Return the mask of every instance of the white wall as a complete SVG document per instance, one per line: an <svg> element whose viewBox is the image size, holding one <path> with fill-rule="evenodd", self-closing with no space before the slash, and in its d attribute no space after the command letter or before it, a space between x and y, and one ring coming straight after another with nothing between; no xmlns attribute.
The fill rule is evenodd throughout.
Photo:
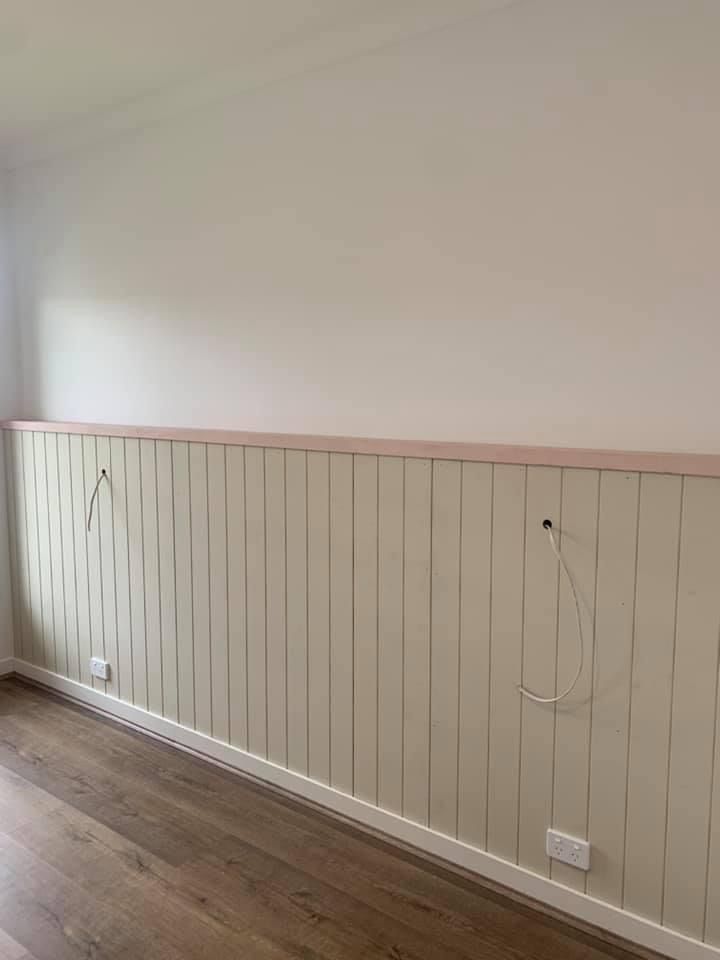
<svg viewBox="0 0 720 960"><path fill-rule="evenodd" d="M0 419L13 416L16 412L17 396L16 372L18 360L18 347L11 308L8 215L4 185L0 180ZM13 632L9 569L8 537L6 503L6 474L4 460L4 445L0 443L0 662L13 654Z"/></svg>
<svg viewBox="0 0 720 960"><path fill-rule="evenodd" d="M43 418L426 438L513 441L623 448L718 451L716 358L720 349L718 243L720 216L720 61L717 56L720 4L708 0L533 0L233 99L215 109L156 124L152 131L107 142L14 175L21 257L20 296L25 381L22 413Z"/></svg>

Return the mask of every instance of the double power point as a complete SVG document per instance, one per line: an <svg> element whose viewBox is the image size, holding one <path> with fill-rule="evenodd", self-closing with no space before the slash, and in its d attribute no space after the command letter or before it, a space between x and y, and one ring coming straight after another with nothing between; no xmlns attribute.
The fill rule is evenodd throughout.
<svg viewBox="0 0 720 960"><path fill-rule="evenodd" d="M546 852L549 857L584 871L590 871L590 844L584 840L569 836L552 829L548 829L546 837Z"/></svg>

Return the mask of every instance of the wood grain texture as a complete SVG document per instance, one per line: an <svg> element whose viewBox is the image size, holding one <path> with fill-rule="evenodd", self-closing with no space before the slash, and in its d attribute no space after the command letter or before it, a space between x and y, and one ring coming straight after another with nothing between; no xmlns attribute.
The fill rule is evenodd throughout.
<svg viewBox="0 0 720 960"><path fill-rule="evenodd" d="M0 891L0 955L17 960L85 960L89 957L152 957L167 960L233 959L240 956L261 960L289 960L294 957L429 960L527 960L562 956L566 960L630 960L630 954L515 902L467 878L437 866L270 791L13 681L0 681L0 852L3 864ZM87 789L77 791L78 775Z"/></svg>

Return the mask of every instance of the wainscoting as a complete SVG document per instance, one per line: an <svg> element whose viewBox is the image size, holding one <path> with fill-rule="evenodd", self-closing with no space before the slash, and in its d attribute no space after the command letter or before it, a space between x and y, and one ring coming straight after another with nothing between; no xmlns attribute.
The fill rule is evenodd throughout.
<svg viewBox="0 0 720 960"><path fill-rule="evenodd" d="M493 862L515 865L518 889L529 875L543 879L532 894L581 915L586 903L595 921L678 957L713 955L720 942L720 744L717 734L720 606L720 477L573 466L524 464L399 455L345 452L255 444L249 435L222 443L133 436L131 428L102 432L18 423L4 431L10 523L16 667L77 696L86 687L89 702L140 723L151 714L164 720L157 732L197 748L189 731L218 746L225 763L244 752L288 773L293 789L313 781L330 806L330 794L361 800L351 816L376 808L386 831L416 841L442 834L442 855L478 850L471 866L493 873ZM582 594L587 666L572 696L557 706L526 702L517 692L518 682L549 694L563 687L576 669L577 643L573 601L541 526L550 517ZM549 825L592 841L592 870L586 875L547 859L544 833ZM89 657L103 657L113 665L108 683L90 676ZM100 485L91 531L86 531L90 494L103 467L110 481Z"/></svg>

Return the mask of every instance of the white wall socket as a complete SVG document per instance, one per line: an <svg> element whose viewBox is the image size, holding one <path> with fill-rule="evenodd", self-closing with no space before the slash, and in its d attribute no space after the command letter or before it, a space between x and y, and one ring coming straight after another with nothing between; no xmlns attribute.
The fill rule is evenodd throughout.
<svg viewBox="0 0 720 960"><path fill-rule="evenodd" d="M92 675L100 679L105 680L110 679L110 664L102 659L93 657L90 661L90 670Z"/></svg>
<svg viewBox="0 0 720 960"><path fill-rule="evenodd" d="M584 840L569 836L552 829L548 829L546 837L546 852L549 857L588 872L590 868L590 844Z"/></svg>

